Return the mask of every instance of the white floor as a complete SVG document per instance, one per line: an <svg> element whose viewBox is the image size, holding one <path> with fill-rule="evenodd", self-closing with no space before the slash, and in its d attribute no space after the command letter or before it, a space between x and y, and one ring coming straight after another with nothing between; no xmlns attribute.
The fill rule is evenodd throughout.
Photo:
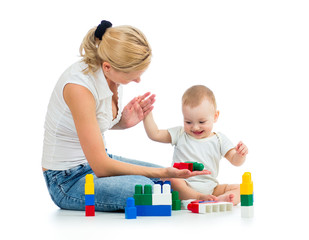
<svg viewBox="0 0 309 240"><path fill-rule="evenodd" d="M51 202L44 198L44 203L39 203L37 209L34 203L30 203L26 209L20 205L19 211L14 210L13 214L9 215L9 206L2 206L5 214L0 217L7 220L1 232L2 236L9 234L10 238L5 239L19 239L27 237L38 237L43 235L45 239L89 239L91 238L106 239L106 237L122 237L130 239L151 239L163 237L164 240L167 237L175 239L200 238L210 239L210 237L224 239L237 236L237 239L261 239L264 237L267 239L283 237L297 239L307 239L308 220L302 218L308 216L308 210L304 209L306 213L302 211L301 205L296 203L284 204L274 201L270 202L255 200L255 216L250 219L241 218L240 213L241 206L233 207L232 212L224 212L205 214L195 214L186 210L174 211L171 217L139 217L134 220L126 220L123 213L108 213L96 212L96 217L85 217L84 212L60 210L55 207ZM302 207L306 208L305 203Z"/></svg>

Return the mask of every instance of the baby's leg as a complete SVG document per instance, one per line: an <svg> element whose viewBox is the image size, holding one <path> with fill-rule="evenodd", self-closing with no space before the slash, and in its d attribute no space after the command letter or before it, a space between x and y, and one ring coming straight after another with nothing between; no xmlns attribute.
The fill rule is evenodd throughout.
<svg viewBox="0 0 309 240"><path fill-rule="evenodd" d="M237 205L240 201L240 185L238 184L230 184L232 185L225 184L221 184L223 185L218 185L214 190L213 195L217 196L218 200L218 201L233 202L234 205Z"/></svg>
<svg viewBox="0 0 309 240"><path fill-rule="evenodd" d="M212 195L208 195L202 194L189 187L186 181L182 179L173 178L168 180L172 181L171 182L171 185L173 190L178 191L179 195L179 197L181 200L194 199L212 201L217 201L217 199L216 197Z"/></svg>

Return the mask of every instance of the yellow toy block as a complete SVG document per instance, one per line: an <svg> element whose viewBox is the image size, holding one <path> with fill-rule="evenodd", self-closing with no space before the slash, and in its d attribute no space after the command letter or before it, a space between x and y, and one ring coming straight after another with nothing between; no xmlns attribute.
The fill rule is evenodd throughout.
<svg viewBox="0 0 309 240"><path fill-rule="evenodd" d="M92 174L88 174L86 175L85 184L85 195L93 195L94 193L94 185L93 176Z"/></svg>
<svg viewBox="0 0 309 240"><path fill-rule="evenodd" d="M240 184L240 195L249 195L253 194L253 183L251 179L251 173L249 172L245 172L242 177L242 184Z"/></svg>

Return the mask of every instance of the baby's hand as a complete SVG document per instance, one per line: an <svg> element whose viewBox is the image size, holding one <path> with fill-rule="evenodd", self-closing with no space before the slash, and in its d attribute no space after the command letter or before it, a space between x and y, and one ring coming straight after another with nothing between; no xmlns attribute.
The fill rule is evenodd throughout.
<svg viewBox="0 0 309 240"><path fill-rule="evenodd" d="M242 142L240 141L237 145L235 149L236 149L237 154L238 154L244 157L245 156L248 154L248 149L246 145Z"/></svg>

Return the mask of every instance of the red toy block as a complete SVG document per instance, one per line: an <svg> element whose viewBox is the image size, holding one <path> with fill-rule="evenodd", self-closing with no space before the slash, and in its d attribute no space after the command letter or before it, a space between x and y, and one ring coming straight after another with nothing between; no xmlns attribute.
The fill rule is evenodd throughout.
<svg viewBox="0 0 309 240"><path fill-rule="evenodd" d="M95 216L95 206L93 205L87 205L89 206L85 206L85 216Z"/></svg>
<svg viewBox="0 0 309 240"><path fill-rule="evenodd" d="M179 169L189 169L187 170L193 171L193 163L184 163L180 162L182 163L174 163L173 167Z"/></svg>
<svg viewBox="0 0 309 240"><path fill-rule="evenodd" d="M190 203L189 205L188 203L187 209L193 212L194 213L199 213L199 204L197 203Z"/></svg>

